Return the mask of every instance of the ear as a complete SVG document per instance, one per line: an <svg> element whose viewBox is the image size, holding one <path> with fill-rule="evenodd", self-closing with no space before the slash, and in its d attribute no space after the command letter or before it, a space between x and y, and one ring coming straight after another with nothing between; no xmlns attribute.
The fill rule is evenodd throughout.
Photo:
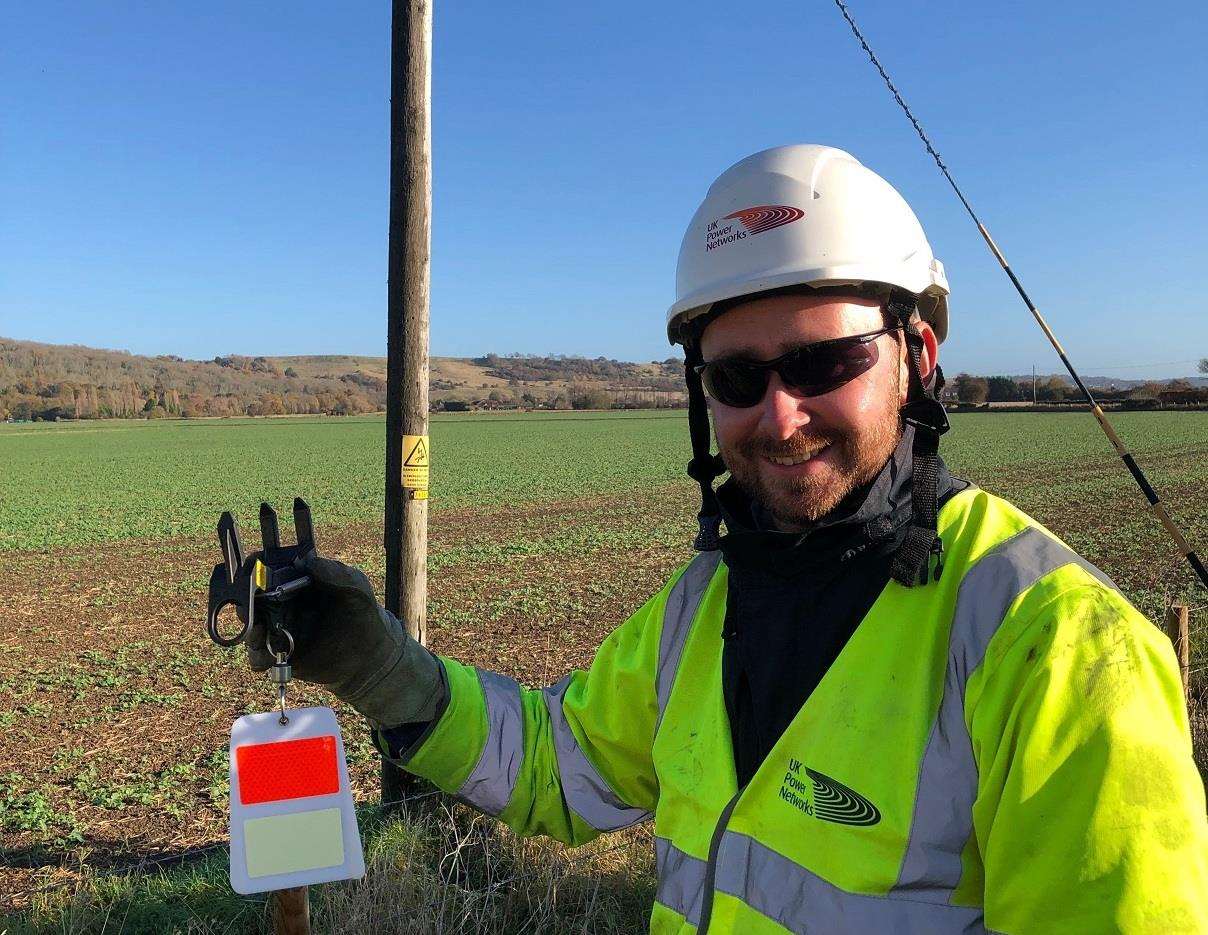
<svg viewBox="0 0 1208 935"><path fill-rule="evenodd" d="M920 375L925 385L931 379L938 361L938 340L934 330L930 324L922 320L914 322L914 326L922 338L923 346L920 356ZM900 344L901 350L900 365L901 371L900 388L900 403L904 405L909 389L909 365L907 361L908 351L904 340Z"/></svg>
<svg viewBox="0 0 1208 935"><path fill-rule="evenodd" d="M931 378L938 362L938 340L934 330L930 324L924 321L919 321L916 326L923 339L924 345L920 357L920 370L921 376L925 383Z"/></svg>

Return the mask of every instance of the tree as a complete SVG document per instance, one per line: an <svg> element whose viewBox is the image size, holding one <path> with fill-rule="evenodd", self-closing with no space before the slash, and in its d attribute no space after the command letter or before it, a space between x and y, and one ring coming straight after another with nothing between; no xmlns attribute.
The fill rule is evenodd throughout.
<svg viewBox="0 0 1208 935"><path fill-rule="evenodd" d="M1155 381L1148 381L1133 389L1129 394L1130 399L1156 399L1163 388L1161 384Z"/></svg>
<svg viewBox="0 0 1208 935"><path fill-rule="evenodd" d="M590 388L574 392L571 398L571 405L574 410L599 410L611 408L611 396L607 391L599 388Z"/></svg>
<svg viewBox="0 0 1208 935"><path fill-rule="evenodd" d="M1065 400L1069 392L1069 386L1060 378L1055 376L1042 383L1038 383L1036 393L1037 400L1041 402L1059 402Z"/></svg>
<svg viewBox="0 0 1208 935"><path fill-rule="evenodd" d="M1208 357L1200 358L1198 365L1198 369L1200 373L1204 374L1208 374Z"/></svg>
<svg viewBox="0 0 1208 935"><path fill-rule="evenodd" d="M988 389L988 400L992 402L1000 402L1019 401L1025 399L1022 387L1014 380L1005 376L992 376L987 379Z"/></svg>
<svg viewBox="0 0 1208 935"><path fill-rule="evenodd" d="M958 398L962 402L980 405L986 401L989 391L987 380L983 378L962 373L955 378L954 383Z"/></svg>

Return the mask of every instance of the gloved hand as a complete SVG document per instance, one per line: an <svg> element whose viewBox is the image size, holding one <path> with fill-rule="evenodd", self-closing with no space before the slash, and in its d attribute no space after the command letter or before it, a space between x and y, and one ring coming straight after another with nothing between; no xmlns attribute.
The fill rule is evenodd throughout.
<svg viewBox="0 0 1208 935"><path fill-rule="evenodd" d="M270 649L265 640L275 622L286 628L294 639L294 650L289 660L295 678L320 684L382 728L436 719L446 706L448 691L442 664L406 632L396 617L378 604L371 583L361 570L312 552L297 562L311 577L312 583L285 602L272 602L258 595L253 626L247 635L249 665L255 672L265 671L275 663L274 650L285 650L285 641L275 637Z"/></svg>

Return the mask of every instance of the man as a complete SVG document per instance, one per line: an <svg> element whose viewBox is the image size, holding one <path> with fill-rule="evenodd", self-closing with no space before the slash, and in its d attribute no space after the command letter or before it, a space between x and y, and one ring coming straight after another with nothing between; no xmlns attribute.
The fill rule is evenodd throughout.
<svg viewBox="0 0 1208 935"><path fill-rule="evenodd" d="M888 184L844 152L821 146L790 146L759 153L728 169L709 190L684 239L668 332L685 346L694 456L690 470L703 492L698 555L601 645L592 666L541 692L429 653L409 639L357 570L319 557L308 562L316 584L289 607L296 676L323 683L369 718L382 753L519 831L574 843L654 817L659 879L652 932L1187 932L1208 930L1208 836L1203 785L1192 763L1187 718L1171 646L1097 570L1013 506L948 474L936 451L947 422L935 398L938 347L947 332L947 282L911 210ZM253 635L253 667L268 666L262 632ZM705 392L720 453L711 455ZM712 481L725 469L732 477L714 494Z"/></svg>

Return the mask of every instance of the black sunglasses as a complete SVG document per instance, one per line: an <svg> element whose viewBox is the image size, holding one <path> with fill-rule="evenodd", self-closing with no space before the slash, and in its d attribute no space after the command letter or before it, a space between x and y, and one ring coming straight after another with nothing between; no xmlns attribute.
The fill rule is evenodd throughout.
<svg viewBox="0 0 1208 935"><path fill-rule="evenodd" d="M879 336L902 329L900 325L892 325L872 332L802 345L772 360L755 361L738 358L724 358L696 365L694 369L701 377L706 392L717 401L730 407L747 408L757 405L766 393L769 373L775 372L785 384L796 392L807 397L819 396L841 387L872 368L878 360L878 350L874 342Z"/></svg>

